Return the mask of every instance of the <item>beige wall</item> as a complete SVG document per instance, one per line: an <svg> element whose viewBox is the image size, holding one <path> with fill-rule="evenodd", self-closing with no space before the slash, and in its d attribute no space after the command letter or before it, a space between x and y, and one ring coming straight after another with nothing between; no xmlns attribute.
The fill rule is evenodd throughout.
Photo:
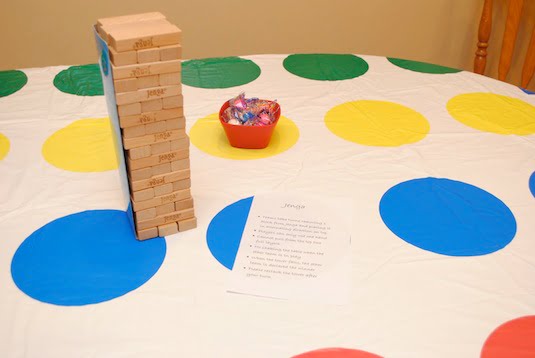
<svg viewBox="0 0 535 358"><path fill-rule="evenodd" d="M0 52L0 69L5 69L77 64L96 62L95 47L91 32L91 26L97 18L148 11L160 11L183 30L183 53L185 58L190 58L267 53L323 52L373 54L421 60L471 70L477 38L477 29L483 0L280 0L250 1L226 0L152 0L148 1L122 0L47 0L1 0L0 29L4 35ZM535 19L535 1L527 0L519 37L521 45L517 47L509 81L518 84L523 61ZM488 68L488 74L495 76L506 8L506 0L495 0L495 13ZM254 15L242 20L238 15L246 10L248 5ZM529 88L535 89L535 78Z"/></svg>

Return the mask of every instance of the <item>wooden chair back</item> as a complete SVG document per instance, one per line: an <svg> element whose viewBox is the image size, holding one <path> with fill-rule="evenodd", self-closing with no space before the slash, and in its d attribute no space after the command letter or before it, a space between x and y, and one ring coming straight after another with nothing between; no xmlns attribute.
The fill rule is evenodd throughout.
<svg viewBox="0 0 535 358"><path fill-rule="evenodd" d="M508 10L502 45L498 70L498 80L505 81L510 68L521 16L524 0L510 0ZM474 64L474 72L480 74L484 74L486 62L488 44L492 26L492 10L493 0L484 0L484 4L479 26L477 49ZM521 87L526 88L534 74L535 70L535 26L534 26L523 67L521 81Z"/></svg>

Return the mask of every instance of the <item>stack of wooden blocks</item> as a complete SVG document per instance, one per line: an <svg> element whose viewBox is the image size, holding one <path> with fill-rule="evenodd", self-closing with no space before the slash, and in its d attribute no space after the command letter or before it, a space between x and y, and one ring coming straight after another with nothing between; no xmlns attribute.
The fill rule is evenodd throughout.
<svg viewBox="0 0 535 358"><path fill-rule="evenodd" d="M186 134L181 85L181 31L159 12L100 19L96 27L99 34L108 44L115 89L115 94L127 166L132 206L134 213L137 237L140 240L169 235L196 227L197 222L194 214L190 175L189 140Z"/></svg>

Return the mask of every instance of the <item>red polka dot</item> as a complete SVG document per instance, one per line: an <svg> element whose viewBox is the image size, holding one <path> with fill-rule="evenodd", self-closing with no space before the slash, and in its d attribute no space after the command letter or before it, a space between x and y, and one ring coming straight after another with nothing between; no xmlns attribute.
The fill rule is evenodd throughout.
<svg viewBox="0 0 535 358"><path fill-rule="evenodd" d="M297 355L291 358L382 358L381 356L363 351L354 349L338 348L325 348L304 353Z"/></svg>
<svg viewBox="0 0 535 358"><path fill-rule="evenodd" d="M484 344L481 354L481 358L531 358L535 357L535 316L526 316L506 322L493 331Z"/></svg>

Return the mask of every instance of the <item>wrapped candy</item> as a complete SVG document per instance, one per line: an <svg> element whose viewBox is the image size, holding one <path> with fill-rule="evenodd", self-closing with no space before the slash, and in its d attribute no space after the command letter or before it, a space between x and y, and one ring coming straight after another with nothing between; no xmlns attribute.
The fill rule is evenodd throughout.
<svg viewBox="0 0 535 358"><path fill-rule="evenodd" d="M228 101L230 106L223 112L223 119L226 123L235 125L256 126L262 126L271 125L275 120L275 111L277 110L276 101L270 101L253 98L245 99L245 93L240 93L238 96Z"/></svg>
<svg viewBox="0 0 535 358"><path fill-rule="evenodd" d="M243 92L236 97L228 101L231 108L235 108L239 110L245 110L243 109L247 108L247 103L245 99L245 93Z"/></svg>

